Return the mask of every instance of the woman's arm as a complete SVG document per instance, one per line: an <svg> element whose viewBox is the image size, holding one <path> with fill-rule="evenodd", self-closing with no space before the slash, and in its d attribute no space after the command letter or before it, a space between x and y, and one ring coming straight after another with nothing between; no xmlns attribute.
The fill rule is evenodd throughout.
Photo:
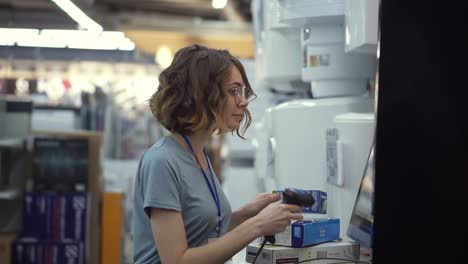
<svg viewBox="0 0 468 264"><path fill-rule="evenodd" d="M161 260L163 264L175 264L196 263L217 264L225 262L259 236L274 234L283 231L289 225L291 220L302 220L302 214L292 212L300 212L301 208L294 205L276 204L272 204L255 217L248 219L237 227L220 238L213 242L199 247L189 248L186 240L186 236L182 217L179 212L169 210L152 208L151 211L151 223L153 234Z"/></svg>
<svg viewBox="0 0 468 264"><path fill-rule="evenodd" d="M230 219L229 225L229 229L230 231L232 230L248 219L252 217L244 208L240 208L232 213Z"/></svg>

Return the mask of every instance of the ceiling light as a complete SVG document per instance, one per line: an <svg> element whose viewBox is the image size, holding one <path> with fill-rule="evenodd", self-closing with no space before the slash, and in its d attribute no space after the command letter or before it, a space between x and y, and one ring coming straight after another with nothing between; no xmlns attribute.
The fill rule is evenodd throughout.
<svg viewBox="0 0 468 264"><path fill-rule="evenodd" d="M167 68L171 63L173 59L173 55L171 50L167 46L163 45L159 47L156 54L156 60L159 65L163 68Z"/></svg>
<svg viewBox="0 0 468 264"><path fill-rule="evenodd" d="M31 29L0 28L0 46L11 46L16 45L20 46L33 47L62 48L68 47L69 48L103 50L122 50L131 51L135 49L135 43L128 38L127 38L123 32L111 31L103 31L102 33L98 33L85 30L66 30L44 29L45 30Z"/></svg>
<svg viewBox="0 0 468 264"><path fill-rule="evenodd" d="M80 9L72 2L69 0L51 0L54 2L63 10L82 27L87 30L92 31L101 32L104 28L90 18Z"/></svg>
<svg viewBox="0 0 468 264"><path fill-rule="evenodd" d="M227 0L212 0L212 7L216 9L222 9L226 6L227 2Z"/></svg>
<svg viewBox="0 0 468 264"><path fill-rule="evenodd" d="M3 39L1 36L0 38L0 46L14 46L15 42L13 40L9 39Z"/></svg>
<svg viewBox="0 0 468 264"><path fill-rule="evenodd" d="M58 41L56 41L52 39L48 39L38 35L34 37L17 41L17 45L19 46L30 47L35 47L54 48L64 48L66 47L66 43Z"/></svg>
<svg viewBox="0 0 468 264"><path fill-rule="evenodd" d="M30 38L33 38L38 35L39 30L35 29L12 28L0 28L0 45L5 46L14 46L17 41L26 40Z"/></svg>
<svg viewBox="0 0 468 264"><path fill-rule="evenodd" d="M131 51L135 49L135 43L128 38L124 38L124 39L120 41L119 46L119 50Z"/></svg>

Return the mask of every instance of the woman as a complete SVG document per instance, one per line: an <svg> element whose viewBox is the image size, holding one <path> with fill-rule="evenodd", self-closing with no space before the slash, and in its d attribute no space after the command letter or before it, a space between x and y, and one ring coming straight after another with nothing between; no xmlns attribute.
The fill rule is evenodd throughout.
<svg viewBox="0 0 468 264"><path fill-rule="evenodd" d="M302 220L301 207L273 202L280 200L279 195L261 194L256 199L235 212L231 212L231 208L213 171L203 147L214 132L223 133L236 130L238 136L242 137L239 131L240 125L244 120L243 134L252 121L247 108L248 104L255 96L246 77L244 69L240 62L226 51L211 49L196 44L182 49L177 52L171 65L160 74L158 91L150 98L150 108L156 119L173 134L164 137L147 150L141 159L135 181L134 204L134 263L224 263L256 238L281 232L294 220Z"/></svg>

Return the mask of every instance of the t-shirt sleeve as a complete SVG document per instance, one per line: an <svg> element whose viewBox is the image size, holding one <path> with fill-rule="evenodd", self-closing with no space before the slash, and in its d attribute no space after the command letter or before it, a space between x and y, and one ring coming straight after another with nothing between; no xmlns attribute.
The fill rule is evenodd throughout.
<svg viewBox="0 0 468 264"><path fill-rule="evenodd" d="M173 166L170 164L169 160L159 153L150 151L144 157L140 171L143 180L141 186L144 196L143 207L149 218L151 208L158 208L178 211L179 213L181 210L180 193L180 182L175 171Z"/></svg>

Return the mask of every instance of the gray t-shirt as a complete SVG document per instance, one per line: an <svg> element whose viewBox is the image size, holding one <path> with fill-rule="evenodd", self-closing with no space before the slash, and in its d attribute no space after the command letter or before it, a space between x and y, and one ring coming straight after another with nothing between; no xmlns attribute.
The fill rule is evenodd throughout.
<svg viewBox="0 0 468 264"><path fill-rule="evenodd" d="M181 212L189 247L196 247L206 244L209 238L217 237L216 228L218 224L217 208L198 164L172 137L163 137L144 153L140 161L134 185L133 230L134 250L134 263L138 264L161 263L153 236L149 216L150 208L160 208ZM232 211L228 201L215 174L214 177L216 188L220 200L222 223L221 236L227 232ZM205 172L211 184L211 176L210 172Z"/></svg>

